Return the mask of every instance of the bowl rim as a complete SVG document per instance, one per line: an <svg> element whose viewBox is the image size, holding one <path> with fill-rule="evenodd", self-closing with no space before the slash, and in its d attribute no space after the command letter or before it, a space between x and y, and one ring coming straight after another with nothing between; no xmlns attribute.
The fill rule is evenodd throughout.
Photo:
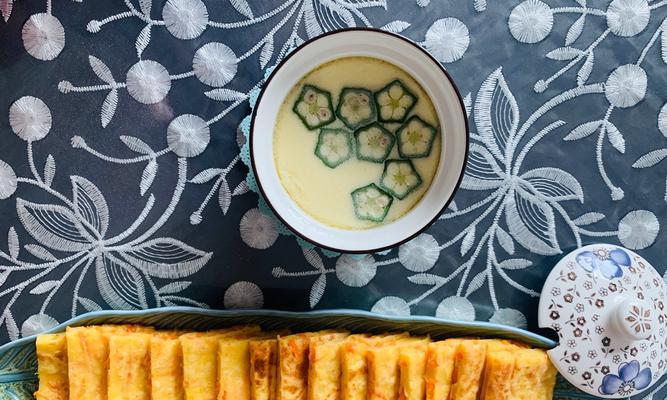
<svg viewBox="0 0 667 400"><path fill-rule="evenodd" d="M386 35L398 39L415 48L432 61L449 82L455 92L463 118L465 130L465 150L463 156L463 164L457 180L449 197L444 203L442 208L437 212L433 218L413 233L404 238L387 245L375 248L356 250L339 249L319 242L303 234L286 221L280 214L267 195L258 174L254 174L257 186L267 205L276 217L293 233L300 238L318 247L332 251L347 254L367 254L385 251L408 242L422 233L437 221L453 200L461 185L469 157L470 129L464 102L459 89L449 73L437 59L421 46L412 40L399 34L372 27L350 27L326 32L314 38L309 39L294 49L275 66L269 76L264 81L252 111L248 140L251 165L254 173L257 169L253 148L254 148L255 122L257 115L258 105L261 101L270 83L284 64L305 47L317 41L339 33L354 31L361 32L371 32Z"/></svg>

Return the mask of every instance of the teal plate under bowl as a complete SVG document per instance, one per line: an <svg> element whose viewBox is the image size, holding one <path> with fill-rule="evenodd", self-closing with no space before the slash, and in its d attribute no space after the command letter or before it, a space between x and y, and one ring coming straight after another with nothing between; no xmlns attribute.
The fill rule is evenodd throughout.
<svg viewBox="0 0 667 400"><path fill-rule="evenodd" d="M266 330L271 330L288 328L294 331L308 331L332 328L359 332L378 333L390 331L406 331L416 335L429 335L436 340L450 337L473 336L488 338L504 338L518 340L535 347L547 349L554 348L558 344L552 340L524 330L485 322L466 322L446 320L424 316L398 317L381 315L355 310L334 310L303 312L296 312L265 310L212 310L184 307L172 307L135 311L101 311L84 314L63 323L46 332L50 333L63 332L67 326L131 323L147 325L165 329L186 329L203 330L219 328L239 324L257 324ZM35 336L31 336L0 346L0 400L31 400L37 385L37 361L35 351ZM591 398L562 383L558 384L560 393L555 397L560 399Z"/></svg>

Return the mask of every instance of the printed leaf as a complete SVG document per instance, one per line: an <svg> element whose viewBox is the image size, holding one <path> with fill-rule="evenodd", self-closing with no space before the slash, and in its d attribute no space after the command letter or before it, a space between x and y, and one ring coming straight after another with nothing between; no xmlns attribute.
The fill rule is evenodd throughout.
<svg viewBox="0 0 667 400"><path fill-rule="evenodd" d="M47 249L41 246L34 244L28 244L24 246L24 249L34 256L42 260L47 261L55 261L58 259L54 255L50 253Z"/></svg>
<svg viewBox="0 0 667 400"><path fill-rule="evenodd" d="M524 269L532 265L532 261L525 259L509 259L501 262L498 265L499 268L507 270L517 270Z"/></svg>
<svg viewBox="0 0 667 400"><path fill-rule="evenodd" d="M135 43L135 47L137 52L137 57L140 58L150 42L151 36L151 31L152 25L148 23L140 32L137 38Z"/></svg>
<svg viewBox="0 0 667 400"><path fill-rule="evenodd" d="M112 89L108 94L103 103L101 109L101 122L103 129L108 125L115 114L118 102L118 92L116 89Z"/></svg>
<svg viewBox="0 0 667 400"><path fill-rule="evenodd" d="M563 140L568 141L578 140L586 137L590 135L594 132L601 126L603 121L590 121L592 122L587 122L580 125L575 128L566 136L565 136Z"/></svg>
<svg viewBox="0 0 667 400"><path fill-rule="evenodd" d="M388 23L380 28L380 29L391 32L398 33L402 32L403 31L411 26L411 24L407 22L399 20L397 20Z"/></svg>
<svg viewBox="0 0 667 400"><path fill-rule="evenodd" d="M408 277L407 279L411 282L415 284L424 285L431 285L431 286L444 284L445 278L437 275L425 273L419 273L421 274L416 274Z"/></svg>
<svg viewBox="0 0 667 400"><path fill-rule="evenodd" d="M592 52L588 54L584 63L577 73L577 85L580 86L584 85L588 79L592 71L594 63L594 56Z"/></svg>
<svg viewBox="0 0 667 400"><path fill-rule="evenodd" d="M461 184L462 188L470 190L485 190L498 188L503 184L504 174L493 155L485 147L472 142L469 146L469 154L468 163L466 167L464 178Z"/></svg>
<svg viewBox="0 0 667 400"><path fill-rule="evenodd" d="M316 251L312 248L308 249L303 249L303 254L308 263L316 269L322 272L327 271L323 263L322 259Z"/></svg>
<svg viewBox="0 0 667 400"><path fill-rule="evenodd" d="M221 101L235 101L247 99L247 95L241 92L229 89L221 88L210 90L203 93L208 97L214 100Z"/></svg>
<svg viewBox="0 0 667 400"><path fill-rule="evenodd" d="M322 34L323 32L322 28L317 20L312 0L308 1L303 4L304 16L304 22L306 29L309 40Z"/></svg>
<svg viewBox="0 0 667 400"><path fill-rule="evenodd" d="M463 256L471 249L473 244L474 244L476 231L476 227L474 226L473 226L464 237L461 243L460 253L462 257Z"/></svg>
<svg viewBox="0 0 667 400"><path fill-rule="evenodd" d="M131 150L135 152L147 155L154 154L153 150L146 143L139 139L135 137L129 136L120 136L120 140Z"/></svg>
<svg viewBox="0 0 667 400"><path fill-rule="evenodd" d="M575 225L580 226L584 226L592 224L597 222L605 218L604 214L596 212L590 212L580 216L572 221Z"/></svg>
<svg viewBox="0 0 667 400"><path fill-rule="evenodd" d="M10 227L8 233L8 249L10 257L15 261L18 257L20 249L18 236L14 227Z"/></svg>
<svg viewBox="0 0 667 400"><path fill-rule="evenodd" d="M3 18L5 22L7 22L11 15L13 7L13 1L15 0L0 0L0 14Z"/></svg>
<svg viewBox="0 0 667 400"><path fill-rule="evenodd" d="M8 334L10 340L17 340L19 337L19 329L13 316L10 310L6 309L5 313L3 315Z"/></svg>
<svg viewBox="0 0 667 400"><path fill-rule="evenodd" d="M448 205L448 209L455 212L458 211L458 207L455 201L454 200Z"/></svg>
<svg viewBox="0 0 667 400"><path fill-rule="evenodd" d="M466 117L469 119L472 108L472 104L471 93L468 93L464 98L463 100L464 106L466 113Z"/></svg>
<svg viewBox="0 0 667 400"><path fill-rule="evenodd" d="M309 297L310 307L313 308L318 304L322 297L325 291L326 285L326 276L323 272L314 283L311 289Z"/></svg>
<svg viewBox="0 0 667 400"><path fill-rule="evenodd" d="M6 281L10 274L10 271L2 271L4 272L0 272L0 286L2 286Z"/></svg>
<svg viewBox="0 0 667 400"><path fill-rule="evenodd" d="M232 196L236 196L244 194L248 192L249 188L247 183L245 180L240 182L238 186L233 190L232 195Z"/></svg>
<svg viewBox="0 0 667 400"><path fill-rule="evenodd" d="M538 198L534 195L521 188L517 188L514 194L506 204L506 222L512 236L518 242L528 250L541 255L554 255L560 253L560 248L557 241L555 229L555 221L553 211L549 205L545 201Z"/></svg>
<svg viewBox="0 0 667 400"><path fill-rule="evenodd" d="M224 216L226 214L231 204L231 200L232 196L227 180L223 179L220 186L219 191L218 202Z"/></svg>
<svg viewBox="0 0 667 400"><path fill-rule="evenodd" d="M570 27L566 35L565 41L565 45L568 46L577 40L581 34L583 30L586 17L586 14L582 14Z"/></svg>
<svg viewBox="0 0 667 400"><path fill-rule="evenodd" d="M140 9L144 15L148 18L152 17L151 16L152 0L139 0Z"/></svg>
<svg viewBox="0 0 667 400"><path fill-rule="evenodd" d="M515 250L514 241L510 235L502 228L498 225L496 228L496 237L501 247L510 255L514 254Z"/></svg>
<svg viewBox="0 0 667 400"><path fill-rule="evenodd" d="M512 140L517 130L519 119L519 109L517 103L506 82L502 73L503 69L499 68L488 76L481 86L477 96L474 111L478 132L489 151L504 163L507 143Z"/></svg>
<svg viewBox="0 0 667 400"><path fill-rule="evenodd" d="M78 297L78 300L84 308L85 310L89 312L102 310L102 307L92 300L84 297Z"/></svg>
<svg viewBox="0 0 667 400"><path fill-rule="evenodd" d="M16 206L19 219L28 233L36 240L42 244L52 249L73 252L87 250L90 246L92 239L82 226L77 216L68 209L62 206L50 204L38 204L29 202L19 198L18 197Z"/></svg>
<svg viewBox="0 0 667 400"><path fill-rule="evenodd" d="M487 1L485 0L475 0L473 4L474 4L474 9L478 12L482 12L486 10L487 5Z"/></svg>
<svg viewBox="0 0 667 400"><path fill-rule="evenodd" d="M99 59L94 56L89 55L89 62L92 69L95 74L103 81L108 84L112 84L115 83L113 76L110 70L106 64Z"/></svg>
<svg viewBox="0 0 667 400"><path fill-rule="evenodd" d="M487 278L487 274L485 270L476 275L469 283L468 287L465 294L465 297L467 297L474 292L481 288L485 282Z"/></svg>
<svg viewBox="0 0 667 400"><path fill-rule="evenodd" d="M633 168L646 168L651 167L657 164L664 159L667 155L667 147L662 149L654 150L642 156L633 164Z"/></svg>
<svg viewBox="0 0 667 400"><path fill-rule="evenodd" d="M253 13L247 0L230 0L231 5L240 13L250 19L254 18Z"/></svg>
<svg viewBox="0 0 667 400"><path fill-rule="evenodd" d="M342 6L335 0L317 0L318 7L316 9L316 16L317 14L319 24L327 31L335 30L340 28L355 27L356 23L353 14L347 9Z"/></svg>
<svg viewBox="0 0 667 400"><path fill-rule="evenodd" d="M563 61L572 60L584 52L582 50L571 47L566 46L566 47L557 48L553 50L546 54L546 57L553 60Z"/></svg>
<svg viewBox="0 0 667 400"><path fill-rule="evenodd" d="M173 279L187 277L197 272L210 260L212 253L205 252L192 247L178 240L171 238L156 238L132 247L132 249L123 253L123 257L134 266L142 270L150 276L167 279Z"/></svg>
<svg viewBox="0 0 667 400"><path fill-rule="evenodd" d="M43 175L44 177L44 184L50 187L52 183L55 173L56 170L54 157L50 154L49 154L46 159Z"/></svg>
<svg viewBox="0 0 667 400"><path fill-rule="evenodd" d="M265 68L271 59L274 51L274 44L273 37L270 37L263 46L261 51L259 60L261 69Z"/></svg>
<svg viewBox="0 0 667 400"><path fill-rule="evenodd" d="M557 168L549 167L537 168L529 171L523 174L522 178L531 184L534 189L542 196L547 199L555 201L574 200L578 200L583 203L584 199L583 189L577 179L567 172Z"/></svg>
<svg viewBox="0 0 667 400"><path fill-rule="evenodd" d="M625 140L621 133L615 125L611 122L607 122L605 127L607 132L609 141L615 149L621 153L621 154L625 153Z"/></svg>
<svg viewBox="0 0 667 400"><path fill-rule="evenodd" d="M140 184L140 195L144 196L152 184L156 176L158 169L158 164L155 159L151 159L147 164L142 173Z"/></svg>
<svg viewBox="0 0 667 400"><path fill-rule="evenodd" d="M60 282L57 280L48 280L50 281L46 281L42 282L33 288L29 293L32 294L36 295L43 294L49 292L59 285Z"/></svg>
<svg viewBox="0 0 667 400"><path fill-rule="evenodd" d="M100 293L103 299L114 309L140 309L147 308L146 296L144 283L138 271L134 268L125 262L116 258L111 258L107 254L96 257L96 276Z"/></svg>
<svg viewBox="0 0 667 400"><path fill-rule="evenodd" d="M158 289L158 293L163 294L171 294L178 293L184 290L190 286L192 282L188 281L176 281L178 282L173 282L166 285Z"/></svg>
<svg viewBox="0 0 667 400"><path fill-rule="evenodd" d="M190 180L191 183L200 184L205 183L211 180L211 179L219 177L224 170L219 168L210 168L200 172L191 179Z"/></svg>
<svg viewBox="0 0 667 400"><path fill-rule="evenodd" d="M107 203L104 197L98 188L91 181L79 176L71 176L73 192L73 197L76 214L81 218L86 221L98 232L100 237L104 236L108 227L109 221L109 212Z"/></svg>

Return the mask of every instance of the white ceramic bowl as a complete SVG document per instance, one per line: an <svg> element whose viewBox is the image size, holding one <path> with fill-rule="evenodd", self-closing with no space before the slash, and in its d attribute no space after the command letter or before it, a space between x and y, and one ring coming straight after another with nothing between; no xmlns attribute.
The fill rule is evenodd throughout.
<svg viewBox="0 0 667 400"><path fill-rule="evenodd" d="M268 78L254 108L250 133L250 154L258 185L267 202L282 222L303 238L321 247L345 253L371 253L386 249L411 239L435 221L451 200L462 178L468 150L468 130L465 109L460 95L451 78L440 64L422 48L402 36L373 29L353 28L329 33L305 43L283 60ZM429 189L413 209L396 221L370 229L360 230L344 230L326 225L316 220L303 211L292 199L281 183L275 166L273 147L273 130L281 104L293 86L305 75L317 66L336 59L350 56L367 56L387 61L405 70L421 85L431 98L441 125L441 154L439 166Z"/></svg>

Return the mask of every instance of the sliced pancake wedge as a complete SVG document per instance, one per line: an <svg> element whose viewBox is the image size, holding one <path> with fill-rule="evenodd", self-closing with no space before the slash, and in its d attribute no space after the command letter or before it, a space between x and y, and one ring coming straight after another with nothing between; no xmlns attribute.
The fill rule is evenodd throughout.
<svg viewBox="0 0 667 400"><path fill-rule="evenodd" d="M483 376L483 384L480 396L480 400L511 400L511 384L514 371L518 347L507 341L501 340L489 340L487 343L486 359Z"/></svg>
<svg viewBox="0 0 667 400"><path fill-rule="evenodd" d="M368 370L368 379L367 400L395 400L399 398L400 375L399 364L400 351L405 346L411 346L428 339L409 337L411 338L400 339L389 345L380 345L369 349L367 354Z"/></svg>
<svg viewBox="0 0 667 400"><path fill-rule="evenodd" d="M114 335L109 338L109 346L108 395L108 400L151 400L150 349L150 334L146 333L129 333L131 334Z"/></svg>
<svg viewBox="0 0 667 400"><path fill-rule="evenodd" d="M34 394L36 400L68 400L69 396L68 368L67 359L67 346L65 333L59 333L57 334L47 334L39 335L36 340L36 351L38 363L38 371L39 385L38 390Z"/></svg>
<svg viewBox="0 0 667 400"><path fill-rule="evenodd" d="M252 400L275 400L277 396L277 379L278 357L278 341L276 337L271 338L255 338L249 342L250 364L250 388Z"/></svg>
<svg viewBox="0 0 667 400"><path fill-rule="evenodd" d="M309 346L309 362L308 385L308 400L338 400L340 392L341 366L340 359L340 349L349 333L341 333L337 335L332 334L312 337Z"/></svg>
<svg viewBox="0 0 667 400"><path fill-rule="evenodd" d="M178 337L187 332L175 331L160 331L153 334L150 341L151 373L151 393L152 399L173 400L180 400L184 399L183 386L182 355L180 342Z"/></svg>
<svg viewBox="0 0 667 400"><path fill-rule="evenodd" d="M511 381L511 400L548 400L552 399L557 373L555 368L544 351L535 349L522 349L516 352L516 366Z"/></svg>
<svg viewBox="0 0 667 400"><path fill-rule="evenodd" d="M486 356L486 341L482 340L478 340L464 339L459 342L456 351L454 371L452 377L452 385L449 397L449 400L477 400L481 387L481 382Z"/></svg>
<svg viewBox="0 0 667 400"><path fill-rule="evenodd" d="M447 400L451 391L452 379L456 357L456 353L460 339L447 339L447 340L430 343L427 350L425 378L426 400Z"/></svg>
<svg viewBox="0 0 667 400"><path fill-rule="evenodd" d="M425 396L425 379L426 358L428 346L430 340L426 338L420 341L417 341L407 346L401 347L399 355L399 370L400 374L399 395L399 400L423 400Z"/></svg>

